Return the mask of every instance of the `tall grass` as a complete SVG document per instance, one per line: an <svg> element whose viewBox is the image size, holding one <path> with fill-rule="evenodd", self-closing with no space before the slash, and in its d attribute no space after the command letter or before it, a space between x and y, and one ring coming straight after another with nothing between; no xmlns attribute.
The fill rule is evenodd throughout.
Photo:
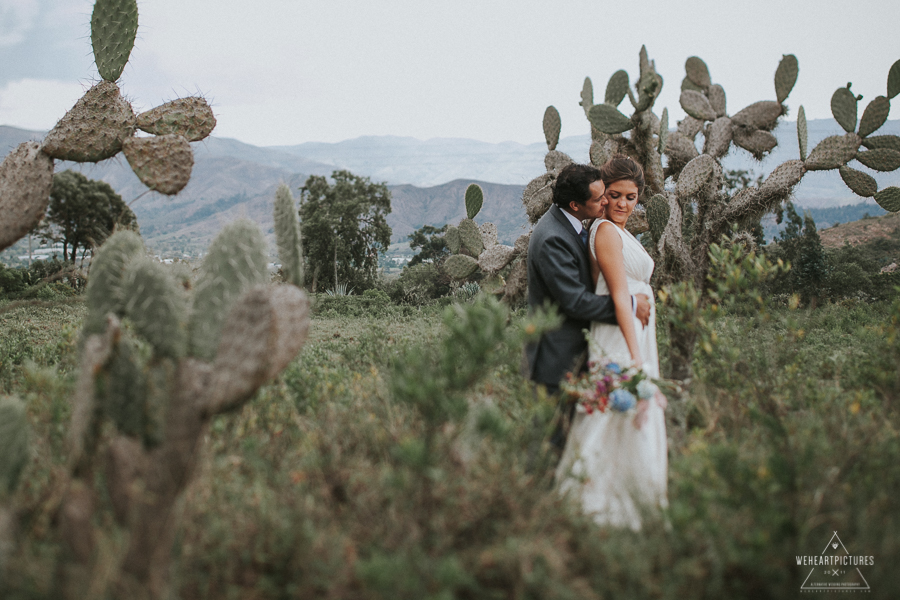
<svg viewBox="0 0 900 600"><path fill-rule="evenodd" d="M241 412L217 418L210 430L200 473L182 505L182 526L175 548L174 598L794 598L806 573L796 565L795 555L817 554L836 530L852 554L874 555L876 564L862 569L875 597L892 597L900 582L893 565L900 557L900 424L897 414L898 305L849 303L808 311L784 307L760 315L737 307L715 320L716 345L695 355L692 394L680 401L685 420L670 423L669 508L664 519L647 520L641 533L598 527L572 501L553 492L553 453L546 441L555 407L520 378L520 346L513 340L476 355L471 385L429 391L436 402L457 393L463 410L431 416L427 393L417 402L404 401L397 382L401 376L413 390L449 374L433 366L460 349L453 339L453 316L444 324L436 311L410 314L382 310L378 317L341 315L331 309L316 317L306 350L279 380L263 389ZM3 390L26 398L38 442L16 502L23 507L19 544L0 597L54 598L53 574L60 560L53 532L55 471L64 459L60 436L64 433L77 308L38 317L0 320L3 341L42 335L44 350L13 342ZM527 316L514 312L509 327L521 327Z"/></svg>

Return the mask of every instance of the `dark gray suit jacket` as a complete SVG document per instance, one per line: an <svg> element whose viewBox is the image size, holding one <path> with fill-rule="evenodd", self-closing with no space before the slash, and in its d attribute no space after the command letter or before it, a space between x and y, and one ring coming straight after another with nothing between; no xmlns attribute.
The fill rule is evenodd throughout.
<svg viewBox="0 0 900 600"><path fill-rule="evenodd" d="M615 307L610 296L597 296L593 292L588 250L562 211L554 203L533 229L528 248L528 303L531 310L541 307L549 300L564 318L561 328L544 334L538 343L526 346L529 379L546 386L554 393L565 373L571 371L588 347L583 330L589 328L591 320L616 324Z"/></svg>

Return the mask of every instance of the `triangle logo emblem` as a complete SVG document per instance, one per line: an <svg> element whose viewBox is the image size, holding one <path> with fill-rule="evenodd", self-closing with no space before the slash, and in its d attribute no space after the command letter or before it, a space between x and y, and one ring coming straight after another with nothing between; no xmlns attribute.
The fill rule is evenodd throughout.
<svg viewBox="0 0 900 600"><path fill-rule="evenodd" d="M804 592L822 592L851 591L862 592L871 591L870 587L858 565L870 564L859 559L867 558L850 555L836 531L819 556L805 557L812 560L802 562L805 564L812 564L813 566L800 588Z"/></svg>

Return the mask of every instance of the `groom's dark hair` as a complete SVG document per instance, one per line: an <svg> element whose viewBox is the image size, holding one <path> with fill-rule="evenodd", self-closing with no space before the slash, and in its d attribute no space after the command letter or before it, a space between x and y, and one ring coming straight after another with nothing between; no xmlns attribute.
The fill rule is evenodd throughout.
<svg viewBox="0 0 900 600"><path fill-rule="evenodd" d="M572 163L563 168L560 172L553 187L553 202L560 208L568 208L571 201L584 205L591 197L590 185L594 182L602 179L600 170L590 165Z"/></svg>

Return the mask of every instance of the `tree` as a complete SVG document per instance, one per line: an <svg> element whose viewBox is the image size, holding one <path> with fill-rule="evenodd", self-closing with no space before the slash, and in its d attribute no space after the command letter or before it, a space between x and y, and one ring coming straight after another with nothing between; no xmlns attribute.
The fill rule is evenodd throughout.
<svg viewBox="0 0 900 600"><path fill-rule="evenodd" d="M301 188L300 205L301 230L304 241L304 255L308 266L306 270L312 290L334 288L343 283L357 289L372 287L377 271L379 252L384 254L390 244L391 230L385 219L391 210L390 193L384 183L372 183L369 178L357 176L344 169L332 172L331 183L323 176L310 176Z"/></svg>
<svg viewBox="0 0 900 600"><path fill-rule="evenodd" d="M445 240L445 234L449 225L445 224L444 226L439 228L428 225L424 225L408 236L410 248L414 250L421 249L407 264L411 267L426 262L438 263L444 258L451 254Z"/></svg>
<svg viewBox="0 0 900 600"><path fill-rule="evenodd" d="M808 212L802 217L797 214L791 201L785 205L784 213L787 220L786 227L777 237L777 247L773 253L775 257L791 264L791 270L777 277L774 288L778 291L800 294L803 301L814 307L823 287L828 279L829 265L813 219Z"/></svg>
<svg viewBox="0 0 900 600"><path fill-rule="evenodd" d="M116 229L129 229L138 231L137 217L108 183L88 179L80 173L70 170L54 174L47 216L36 231L44 240L63 243L63 259L75 263L79 247L84 251L100 246Z"/></svg>

